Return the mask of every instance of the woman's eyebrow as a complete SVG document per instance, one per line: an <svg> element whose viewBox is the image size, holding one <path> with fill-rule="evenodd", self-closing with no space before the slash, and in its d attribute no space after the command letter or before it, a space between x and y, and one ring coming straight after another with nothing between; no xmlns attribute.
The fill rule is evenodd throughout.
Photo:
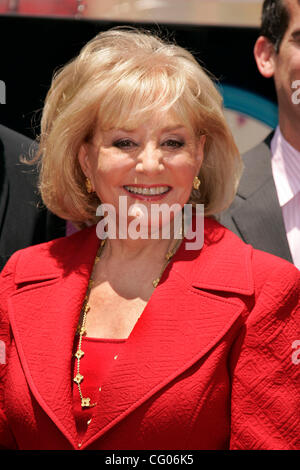
<svg viewBox="0 0 300 470"><path fill-rule="evenodd" d="M184 130L187 128L181 124L177 124L179 125L174 125L165 127L160 130L163 132L167 132L179 130ZM117 132L133 133L137 131L137 129L131 129L133 128L128 129L124 128L112 128L107 131L108 133Z"/></svg>

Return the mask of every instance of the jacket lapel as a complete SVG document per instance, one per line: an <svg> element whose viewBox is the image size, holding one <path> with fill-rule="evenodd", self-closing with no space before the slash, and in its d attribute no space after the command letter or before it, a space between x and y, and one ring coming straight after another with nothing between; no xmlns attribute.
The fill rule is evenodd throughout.
<svg viewBox="0 0 300 470"><path fill-rule="evenodd" d="M215 293L220 290L225 291L240 292L246 295L253 294L253 281L250 267L251 247L247 247L242 243L232 254L232 243L228 242L228 252L225 244L220 249L204 247L198 261L190 265L199 252L186 251L183 244L164 274L160 284L154 292L141 316L101 388L91 423L83 440L82 449L87 447L117 424L152 396L202 358L225 334L240 317L245 307L242 302L229 300ZM210 227L214 227L211 234L215 233L215 222L207 220L207 235Z"/></svg>
<svg viewBox="0 0 300 470"><path fill-rule="evenodd" d="M238 191L239 201L232 207L231 214L233 219L244 240L248 243L252 244L258 249L268 252L292 262L292 259L286 235L282 214L272 173L270 148L271 134L266 140L246 155L244 160L245 168Z"/></svg>
<svg viewBox="0 0 300 470"><path fill-rule="evenodd" d="M225 334L240 317L245 305L239 300L231 300L219 295L218 291L237 292L247 295L253 294L253 281L250 268L251 247L246 246L232 234L215 222L206 219L205 244L200 253L185 250L184 241L163 275L161 282L152 295L143 313L110 371L102 388L92 421L86 434L81 448L85 448L105 433L157 392L203 357ZM27 380L33 394L40 405L69 441L73 447L77 447L77 434L72 410L71 359L75 332L87 285L98 244L94 228L77 233L52 245L47 243L36 265L27 270L31 254L25 251L16 278L19 288L10 300L10 319L18 351ZM47 268L43 274L41 267L44 261ZM222 244L217 242L223 237ZM236 245L232 250L234 240Z"/></svg>
<svg viewBox="0 0 300 470"><path fill-rule="evenodd" d="M41 245L41 251L40 256L32 257L30 252L24 251L15 278L20 288L10 297L9 310L10 320L18 352L28 384L36 400L73 446L76 447L77 439L75 423L72 411L71 377L71 365L73 345L76 329L97 247L99 241L89 230L86 241L85 249L77 249L83 246L82 233L76 234L72 237L77 241L72 245L71 237L67 248L64 239L60 239L57 245ZM43 265L47 266L43 273ZM56 248L52 251L51 246Z"/></svg>

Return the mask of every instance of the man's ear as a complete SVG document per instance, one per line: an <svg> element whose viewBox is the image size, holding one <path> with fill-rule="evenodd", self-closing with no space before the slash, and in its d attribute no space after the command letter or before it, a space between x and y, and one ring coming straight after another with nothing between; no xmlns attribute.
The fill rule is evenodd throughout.
<svg viewBox="0 0 300 470"><path fill-rule="evenodd" d="M275 70L276 52L273 44L264 36L259 36L255 44L254 49L254 55L257 65L259 72L266 78L271 78L274 74Z"/></svg>

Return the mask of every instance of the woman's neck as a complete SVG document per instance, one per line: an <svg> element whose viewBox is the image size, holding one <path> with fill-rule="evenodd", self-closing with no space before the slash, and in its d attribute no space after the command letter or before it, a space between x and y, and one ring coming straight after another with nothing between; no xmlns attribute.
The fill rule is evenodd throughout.
<svg viewBox="0 0 300 470"><path fill-rule="evenodd" d="M128 237L124 238L107 238L101 257L108 259L118 259L121 261L130 261L138 258L142 259L144 258L149 260L150 263L152 259L162 259L169 250L174 248L175 246L181 238L181 234L183 229L181 225L182 221L181 216L176 223L173 221L169 224L154 230L148 228L142 233L146 234L147 238L138 238L130 236L130 230L127 230ZM116 233L119 233L117 229Z"/></svg>
<svg viewBox="0 0 300 470"><path fill-rule="evenodd" d="M129 239L107 239L102 254L102 259L117 259L121 262L127 262L131 260L144 259L149 261L159 259L157 260L162 260L168 251L175 245L178 240L170 239L139 239L135 240L127 238Z"/></svg>

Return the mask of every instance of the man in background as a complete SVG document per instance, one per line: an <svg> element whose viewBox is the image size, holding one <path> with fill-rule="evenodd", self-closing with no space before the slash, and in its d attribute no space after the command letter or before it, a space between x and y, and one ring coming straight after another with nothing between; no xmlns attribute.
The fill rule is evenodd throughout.
<svg viewBox="0 0 300 470"><path fill-rule="evenodd" d="M27 165L20 162L21 157L30 155L30 151L33 151L33 142L28 138L6 127L0 125L0 272L9 258L16 250L32 245L50 240L65 235L65 222L52 214L43 207L37 189L37 171L36 166Z"/></svg>
<svg viewBox="0 0 300 470"><path fill-rule="evenodd" d="M243 240L256 248L273 254L292 262L300 269L300 101L299 97L300 63L300 0L265 0L263 4L261 34L257 40L254 49L254 54L259 72L265 77L274 79L278 103L279 123L274 132L264 141L244 155L245 168L235 200L229 209L220 218L220 222L239 235Z"/></svg>

